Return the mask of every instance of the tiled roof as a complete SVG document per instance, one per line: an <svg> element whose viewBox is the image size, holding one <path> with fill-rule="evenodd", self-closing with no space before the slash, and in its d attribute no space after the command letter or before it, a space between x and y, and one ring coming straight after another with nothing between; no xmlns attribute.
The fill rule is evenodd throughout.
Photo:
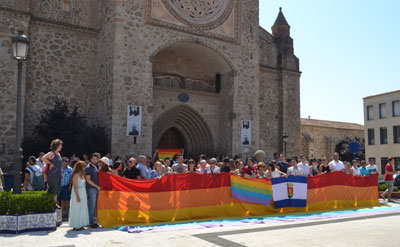
<svg viewBox="0 0 400 247"><path fill-rule="evenodd" d="M312 126L323 127L340 129L359 130L364 130L364 126L359 124L344 122L329 121L323 120L319 120L311 119L301 118L301 125L304 126Z"/></svg>
<svg viewBox="0 0 400 247"><path fill-rule="evenodd" d="M379 94L368 96L363 98L363 99L367 99L369 98L381 96L395 93L400 93L400 90L395 90L397 91L393 91Z"/></svg>

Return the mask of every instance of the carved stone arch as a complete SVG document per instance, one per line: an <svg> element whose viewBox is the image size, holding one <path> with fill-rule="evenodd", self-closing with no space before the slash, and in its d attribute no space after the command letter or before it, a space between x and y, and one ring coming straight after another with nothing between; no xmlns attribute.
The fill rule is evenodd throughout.
<svg viewBox="0 0 400 247"><path fill-rule="evenodd" d="M209 49L221 58L223 59L226 64L230 67L230 71L234 77L236 75L236 71L235 67L231 61L232 59L228 57L225 53L221 52L219 48L209 43L204 42L195 37L191 37L189 38L179 38L172 41L168 41L163 44L159 45L151 54L149 58L150 63L154 63L156 55L161 51L165 49L174 45L178 46L180 44L190 43L196 45L202 46L207 48Z"/></svg>
<svg viewBox="0 0 400 247"><path fill-rule="evenodd" d="M156 149L162 135L170 128L175 128L182 134L185 145L185 154L193 156L196 156L202 153L211 153L214 149L213 137L207 123L197 111L190 107L185 105L179 105L166 110L153 124L153 149Z"/></svg>

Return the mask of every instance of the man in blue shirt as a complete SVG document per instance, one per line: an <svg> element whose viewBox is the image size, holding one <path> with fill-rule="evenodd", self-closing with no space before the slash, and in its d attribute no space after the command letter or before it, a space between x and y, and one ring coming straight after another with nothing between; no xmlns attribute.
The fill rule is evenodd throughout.
<svg viewBox="0 0 400 247"><path fill-rule="evenodd" d="M139 169L141 174L141 178L144 179L151 179L151 173L150 162L145 162L147 161L147 157L143 155L140 155L138 159L139 160L139 164L137 165L137 169Z"/></svg>
<svg viewBox="0 0 400 247"><path fill-rule="evenodd" d="M366 167L366 161L363 160L361 163L361 167L359 169L361 173L361 176L368 176L370 175L369 171Z"/></svg>
<svg viewBox="0 0 400 247"><path fill-rule="evenodd" d="M277 162L277 169L278 167L280 171L284 173L287 173L287 169L289 168L289 164L287 163L286 158L284 154L280 154L280 162Z"/></svg>

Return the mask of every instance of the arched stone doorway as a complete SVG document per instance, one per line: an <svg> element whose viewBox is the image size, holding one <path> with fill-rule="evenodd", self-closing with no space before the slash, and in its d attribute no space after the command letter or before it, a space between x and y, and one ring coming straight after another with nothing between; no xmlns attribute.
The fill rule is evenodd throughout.
<svg viewBox="0 0 400 247"><path fill-rule="evenodd" d="M185 145L183 140L184 138L180 132L179 130L174 127L173 127L169 129L163 134L158 142L157 148L172 149L176 149L181 148L185 149Z"/></svg>
<svg viewBox="0 0 400 247"><path fill-rule="evenodd" d="M185 149L185 156L196 156L202 153L210 155L223 153L229 155L232 149L232 130L233 100L231 96L233 95L234 75L232 67L225 57L212 48L197 42L178 42L169 45L159 50L151 58L153 65L153 103L154 107L153 118L153 151L157 148L173 148L179 144ZM173 142L172 137L179 140Z"/></svg>
<svg viewBox="0 0 400 247"><path fill-rule="evenodd" d="M211 132L203 118L194 110L186 106L183 105L174 107L164 112L155 122L153 130L153 144L157 144L153 148L185 148L185 156L192 156L194 157L202 153L211 153L214 149L214 144ZM177 138L174 140L171 138Z"/></svg>

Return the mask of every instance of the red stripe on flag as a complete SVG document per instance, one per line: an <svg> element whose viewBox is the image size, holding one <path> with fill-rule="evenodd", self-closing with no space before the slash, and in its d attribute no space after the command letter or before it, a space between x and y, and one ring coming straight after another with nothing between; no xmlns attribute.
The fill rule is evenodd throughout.
<svg viewBox="0 0 400 247"><path fill-rule="evenodd" d="M363 187L378 186L378 174L374 174L369 176L363 177L358 177L341 172L332 172L330 173L322 174L312 177L308 177L308 189L311 189L324 187L338 185L358 187Z"/></svg>
<svg viewBox="0 0 400 247"><path fill-rule="evenodd" d="M177 174L167 175L159 179L135 180L123 178L104 172L98 172L99 180L99 184L102 190L137 192L159 192L174 191L189 190L202 189L217 188L229 186L230 188L230 173L212 174L203 174L195 173Z"/></svg>

